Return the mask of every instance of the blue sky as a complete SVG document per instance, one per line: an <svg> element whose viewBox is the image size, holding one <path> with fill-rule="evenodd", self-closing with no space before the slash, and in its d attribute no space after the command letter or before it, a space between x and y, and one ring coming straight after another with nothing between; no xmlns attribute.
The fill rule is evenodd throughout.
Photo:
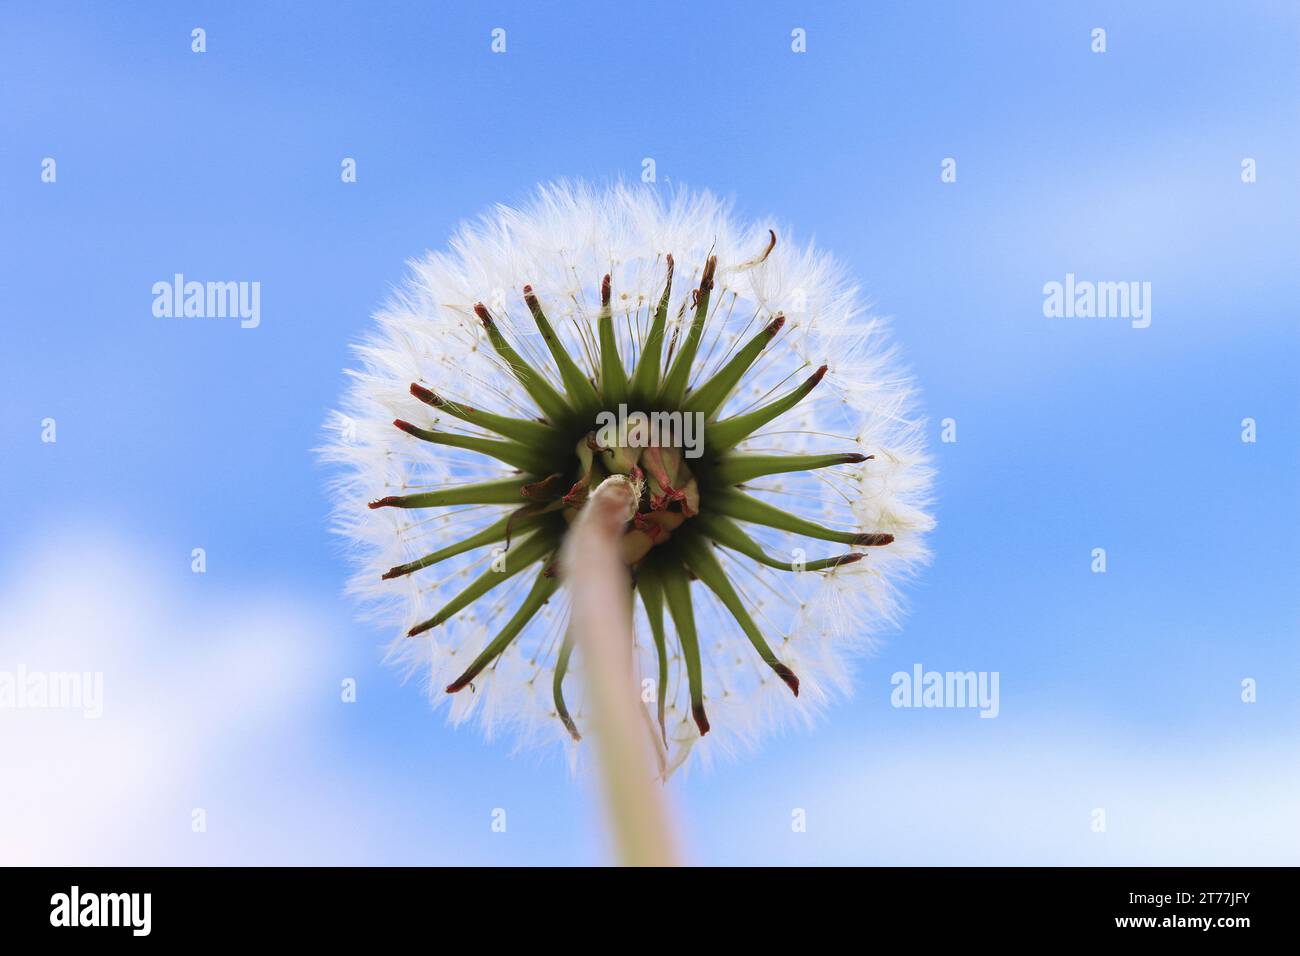
<svg viewBox="0 0 1300 956"><path fill-rule="evenodd" d="M387 634L353 618L315 446L357 339L411 257L442 245L458 221L554 178L636 179L649 156L664 187L680 183L733 197L742 215L777 214L845 261L886 316L922 389L938 474L934 563L910 591L911 613L820 726L672 784L691 858L704 862L1296 862L1300 699L1297 351L1300 292L1300 15L1293 3L957 4L473 4L45 4L7 7L0 37L0 356L4 488L0 496L0 664L104 669L109 724L117 682L121 761L86 763L105 744L79 724L20 724L0 710L0 729L62 748L22 750L15 819L59 833L58 861L575 863L606 859L589 786L563 767L453 729L378 659ZM176 274L262 283L262 325L153 317L151 286ZM1001 715L892 709L889 675L913 667L1000 672ZM1043 286L1066 277L1152 283L1152 323L1043 317ZM249 634L278 646L211 686L206 669L249 644ZM126 841L66 824L98 817L129 822ZM54 798L77 768L107 796ZM339 679L358 680L358 703L338 702ZM208 573L190 573L191 548L207 549ZM341 158L357 159L358 182L340 183ZM190 811L209 809L209 831L191 833ZM791 833L791 808L808 810L808 833ZM510 812L506 834L488 828L496 807ZM192 28L207 30L207 53L191 53ZM1241 702L1241 679L1257 680L1258 702ZM942 419L956 420L957 442L939 442ZM1106 574L1089 569L1095 547L1107 549ZM807 53L791 52L792 29L806 29ZM957 182L940 182L941 161L956 159ZM506 54L488 48L495 27L506 29ZM1105 834L1088 826L1096 807L1108 809ZM1106 29L1106 53L1090 51L1093 28ZM57 443L41 442L43 419L57 421ZM1241 182L1242 159L1255 159L1257 182ZM1245 417L1257 420L1257 442L1240 440ZM56 159L57 182L41 182L44 158Z"/></svg>

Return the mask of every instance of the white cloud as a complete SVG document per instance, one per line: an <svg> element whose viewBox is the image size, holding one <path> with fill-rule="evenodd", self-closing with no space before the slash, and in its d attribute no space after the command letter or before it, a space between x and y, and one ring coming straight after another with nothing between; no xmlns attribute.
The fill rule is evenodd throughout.
<svg viewBox="0 0 1300 956"><path fill-rule="evenodd" d="M22 563L7 574L0 595L0 672L103 672L103 716L88 720L80 710L0 707L0 861L11 864L71 865L293 862L304 863L357 860L376 850L367 846L367 821L355 819L380 786L364 774L330 773L327 708L339 706L339 675L330 660L342 637L335 610L314 607L309 598L268 587L262 594L231 593L210 576L190 575L187 554L159 558L112 535L81 533L18 549ZM192 809L207 810L207 833L192 832Z"/></svg>
<svg viewBox="0 0 1300 956"><path fill-rule="evenodd" d="M1033 729L998 735L914 735L905 740L827 741L785 764L780 782L767 781L759 800L751 779L728 780L719 793L710 793L708 813L721 817L696 828L707 844L697 856L709 862L874 865L1292 865L1300 859L1300 762L1294 741L1253 739L1249 745L1220 739L1194 748L1183 739L1168 745L1108 731L1089 738L1078 733L1088 722L1057 717ZM789 813L797 806L806 810L807 832L792 833ZM1093 831L1094 810L1105 811L1105 832Z"/></svg>

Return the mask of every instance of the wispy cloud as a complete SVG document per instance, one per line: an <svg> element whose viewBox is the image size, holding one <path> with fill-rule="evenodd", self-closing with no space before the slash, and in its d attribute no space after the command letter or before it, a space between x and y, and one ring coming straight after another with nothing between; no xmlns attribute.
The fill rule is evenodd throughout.
<svg viewBox="0 0 1300 956"><path fill-rule="evenodd" d="M328 661L341 636L337 616L284 589L232 594L189 572L185 560L172 564L109 533L65 535L19 551L25 557L0 590L0 671L102 673L102 717L88 720L81 709L27 706L0 708L0 859L11 864L148 864L360 861L391 848L373 846L368 822L387 816L372 800L383 787L363 773L330 772L345 754L330 751L330 708L339 708L339 676Z"/></svg>
<svg viewBox="0 0 1300 956"><path fill-rule="evenodd" d="M1086 719L1045 716L1036 730L1017 729L1001 736L933 733L890 740L888 732L865 740L829 739L786 762L781 782L766 781L758 792L749 778L723 782L722 791L712 793L697 828L708 862L745 864L1012 865L1294 865L1300 855L1300 748L1293 739L1255 739L1248 747L1217 739L1195 752L1098 728L1094 737L1079 733ZM796 810L802 810L803 833L792 827Z"/></svg>

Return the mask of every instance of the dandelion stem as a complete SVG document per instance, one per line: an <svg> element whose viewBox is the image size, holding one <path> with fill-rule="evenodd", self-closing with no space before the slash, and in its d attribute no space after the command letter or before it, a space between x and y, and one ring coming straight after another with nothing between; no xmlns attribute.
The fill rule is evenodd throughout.
<svg viewBox="0 0 1300 956"><path fill-rule="evenodd" d="M603 482L591 495L567 535L562 555L563 572L572 596L570 632L583 653L587 690L603 787L620 859L627 865L673 865L676 859L661 788L654 785L652 738L644 719L632 666L633 632L630 577L620 558L621 537L637 505L630 479L616 475Z"/></svg>

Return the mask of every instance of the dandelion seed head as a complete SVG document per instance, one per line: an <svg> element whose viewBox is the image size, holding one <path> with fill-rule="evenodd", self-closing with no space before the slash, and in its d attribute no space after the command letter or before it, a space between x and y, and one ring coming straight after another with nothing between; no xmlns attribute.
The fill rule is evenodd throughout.
<svg viewBox="0 0 1300 956"><path fill-rule="evenodd" d="M410 262L407 279L376 314L374 327L359 345L342 407L329 419L325 458L338 466L333 485L337 531L355 552L358 570L349 587L371 616L398 630L388 656L423 685L455 724L474 720L488 736L506 735L523 747L558 743L574 754L577 745L557 709L554 680L566 637L567 603L562 580L497 656L454 694L445 691L544 585L545 556L417 637L405 637L521 546L529 532L458 554L393 578L387 573L481 533L528 502L466 503L434 508L368 507L367 503L507 479L542 479L471 448L421 440L393 425L395 420L460 440L502 441L501 433L448 411L462 406L539 427L554 420L519 380L522 364L562 397L572 390L550 351L556 343L603 393L600 328L603 278L608 275L610 331L629 377L645 355L672 256L673 277L666 316L662 378L689 336L708 260L717 257L707 314L688 380L687 398L722 370L778 315L784 324L715 411L710 423L761 410L813 378L817 384L798 403L745 436L731 453L764 456L845 452L866 460L752 478L742 483L745 495L831 529L893 535L889 546L853 548L744 520L738 522L757 545L779 561L814 560L860 550L862 559L815 571L779 571L727 546L707 545L774 655L798 677L798 697L759 654L717 593L696 580L690 586L709 733L702 738L690 698L688 658L672 614L664 614L666 668L662 671L646 607L636 604L638 686L656 691L644 706L655 715L659 682L664 683L664 764L669 773L692 758L742 751L782 724L808 724L830 700L851 690L850 663L900 618L901 586L925 561L931 475L912 389L881 320L867 313L861 294L838 263L775 222L740 223L728 205L705 192L560 183L542 187L520 207L500 206L459 228L444 250ZM581 653L574 653L564 683L568 718L580 735L585 728ZM554 508L575 477L566 470L561 481L537 490ZM547 342L524 297L526 286L558 342ZM710 497L700 465L699 513L708 514ZM668 537L694 534L691 518ZM413 397L413 383L443 405ZM580 472L580 460L566 451L568 467ZM493 333L513 351L513 360L493 341Z"/></svg>

